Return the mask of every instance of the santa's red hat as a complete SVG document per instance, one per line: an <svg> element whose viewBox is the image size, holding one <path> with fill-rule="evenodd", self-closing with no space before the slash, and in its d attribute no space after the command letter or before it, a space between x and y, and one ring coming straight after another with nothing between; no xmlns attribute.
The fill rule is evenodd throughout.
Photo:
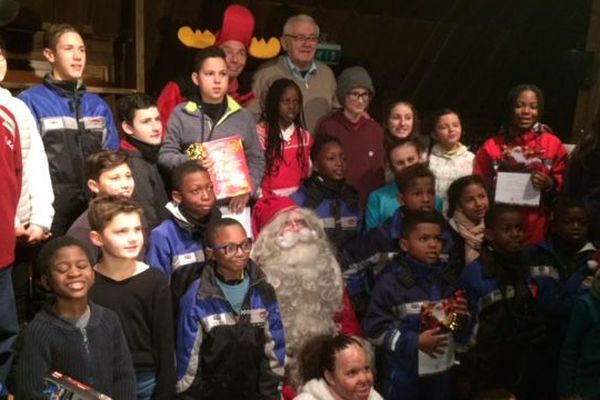
<svg viewBox="0 0 600 400"><path fill-rule="evenodd" d="M254 237L256 238L262 229L266 226L278 215L283 212L289 211L298 207L292 200L286 197L272 196L264 197L257 201L253 209L252 222L252 226Z"/></svg>
<svg viewBox="0 0 600 400"><path fill-rule="evenodd" d="M247 49L250 46L255 24L254 16L247 8L236 4L234 4L227 7L224 13L223 18L222 26L216 35L216 41L215 43L217 46L227 41L232 40L238 41L244 44Z"/></svg>

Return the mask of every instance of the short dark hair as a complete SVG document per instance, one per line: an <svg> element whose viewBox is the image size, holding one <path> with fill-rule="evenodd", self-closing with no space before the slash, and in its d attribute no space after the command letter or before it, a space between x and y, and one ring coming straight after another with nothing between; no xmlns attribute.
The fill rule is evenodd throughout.
<svg viewBox="0 0 600 400"><path fill-rule="evenodd" d="M143 212L142 208L135 202L123 196L116 196L110 195L96 198L91 201L88 210L88 218L91 230L98 232L102 232L114 217L120 214L126 214L137 213L142 218Z"/></svg>
<svg viewBox="0 0 600 400"><path fill-rule="evenodd" d="M226 61L226 56L223 50L218 47L213 46L200 50L195 54L193 62L193 71L198 72L202 67L205 60L209 58L220 58Z"/></svg>
<svg viewBox="0 0 600 400"><path fill-rule="evenodd" d="M343 146L339 138L328 134L324 134L316 137L310 152L310 157L312 162L315 163L320 153L327 144L334 143L338 144L339 146L343 148Z"/></svg>
<svg viewBox="0 0 600 400"><path fill-rule="evenodd" d="M506 214L515 212L520 213L520 209L513 205L501 203L496 203L492 205L486 214L485 219L485 225L486 229L491 229L495 227L501 217Z"/></svg>
<svg viewBox="0 0 600 400"><path fill-rule="evenodd" d="M129 125L133 125L133 120L134 120L136 111L142 109L147 109L151 107L156 107L156 102L153 97L147 94L143 93L138 93L126 96L119 99L117 107L119 116L121 120L127 122Z"/></svg>
<svg viewBox="0 0 600 400"><path fill-rule="evenodd" d="M220 231L227 227L232 226L238 226L245 230L239 221L232 218L220 218L210 223L206 229L204 238L206 246L210 248L215 244L215 240L218 235Z"/></svg>
<svg viewBox="0 0 600 400"><path fill-rule="evenodd" d="M43 43L44 47L50 49L54 51L60 38L63 34L68 32L72 32L76 33L81 36L80 32L76 28L71 25L67 24L52 24L44 33Z"/></svg>
<svg viewBox="0 0 600 400"><path fill-rule="evenodd" d="M180 191L184 178L189 175L198 172L208 173L208 170L199 164L194 160L189 160L177 166L173 171L171 177L171 183L174 189Z"/></svg>
<svg viewBox="0 0 600 400"><path fill-rule="evenodd" d="M477 175L468 175L457 179L451 183L447 191L448 204L447 217L451 219L459 205L463 192L465 188L473 184L481 186L485 190L488 197L489 202L491 198L489 192L483 178Z"/></svg>
<svg viewBox="0 0 600 400"><path fill-rule="evenodd" d="M587 210L585 204L581 198L576 198L563 195L556 198L553 210L554 215L563 215L567 211L571 209L576 208L584 210L587 215Z"/></svg>
<svg viewBox="0 0 600 400"><path fill-rule="evenodd" d="M410 210L406 210L403 217L402 222L402 230L401 234L403 238L407 237L416 229L419 224L423 224L428 223L439 225L442 231L445 223L443 217L438 213L434 211Z"/></svg>
<svg viewBox="0 0 600 400"><path fill-rule="evenodd" d="M417 163L406 168L399 173L396 178L396 182L399 188L400 192L404 194L406 190L410 187L415 180L421 178L430 178L435 186L435 177L434 173L430 170L426 164L422 163Z"/></svg>
<svg viewBox="0 0 600 400"><path fill-rule="evenodd" d="M396 138L392 138L385 143L387 161L391 161L391 153L396 149L400 147L406 146L410 146L414 147L420 157L424 150L420 142L412 137L406 137L408 138L400 139Z"/></svg>
<svg viewBox="0 0 600 400"><path fill-rule="evenodd" d="M107 170L112 169L123 164L129 165L129 157L126 152L119 150L101 150L90 155L86 161L86 178L89 180L93 180L98 181L101 174Z"/></svg>
<svg viewBox="0 0 600 400"><path fill-rule="evenodd" d="M307 382L313 379L323 379L326 371L334 372L335 368L335 363L337 354L353 345L357 345L366 352L362 343L358 340L350 336L341 334L335 336L325 335L319 335L308 340L301 350L298 359L301 378L303 382Z"/></svg>
<svg viewBox="0 0 600 400"><path fill-rule="evenodd" d="M83 242L70 236L65 235L53 239L46 243L41 250L37 258L37 263L41 276L49 276L51 272L51 268L56 254L60 249L73 246L78 247L83 251L92 266L92 258L89 251Z"/></svg>

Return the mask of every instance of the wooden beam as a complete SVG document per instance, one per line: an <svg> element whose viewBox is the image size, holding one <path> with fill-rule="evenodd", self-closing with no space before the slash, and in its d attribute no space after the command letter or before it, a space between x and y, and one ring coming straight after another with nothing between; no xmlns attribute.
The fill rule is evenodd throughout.
<svg viewBox="0 0 600 400"><path fill-rule="evenodd" d="M598 68L598 61L593 72L595 76L595 83L591 88L584 90L580 90L578 95L571 137L571 142L576 143L582 135L590 129L596 115L600 110L600 71ZM586 50L593 52L598 60L600 53L600 0L592 0L592 4L587 39Z"/></svg>
<svg viewBox="0 0 600 400"><path fill-rule="evenodd" d="M135 68L136 74L136 88L138 92L145 92L145 62L144 64L145 52L144 15L145 15L144 4L144 0L135 0L134 18L135 40L135 56L136 64Z"/></svg>

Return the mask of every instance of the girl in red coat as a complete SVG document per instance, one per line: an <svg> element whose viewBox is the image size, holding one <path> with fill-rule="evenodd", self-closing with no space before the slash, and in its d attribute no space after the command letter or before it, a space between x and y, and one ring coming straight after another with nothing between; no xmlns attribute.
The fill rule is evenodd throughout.
<svg viewBox="0 0 600 400"><path fill-rule="evenodd" d="M534 243L543 240L547 230L552 196L562 190L563 174L568 154L560 139L554 135L549 127L539 122L542 115L544 98L541 91L537 86L527 84L514 87L509 93L504 123L498 135L487 140L475 155L474 174L481 175L491 187L495 187L497 172L523 172L530 173L533 187L542 193L540 207L522 207L526 243Z"/></svg>
<svg viewBox="0 0 600 400"><path fill-rule="evenodd" d="M257 126L257 132L260 143L265 153L265 171L261 186L263 196L275 195L282 196L288 196L297 190L302 180L308 177L310 166L309 161L310 150L313 140L302 121L302 94L296 83L289 79L282 78L273 82L266 95L264 111L260 122Z"/></svg>

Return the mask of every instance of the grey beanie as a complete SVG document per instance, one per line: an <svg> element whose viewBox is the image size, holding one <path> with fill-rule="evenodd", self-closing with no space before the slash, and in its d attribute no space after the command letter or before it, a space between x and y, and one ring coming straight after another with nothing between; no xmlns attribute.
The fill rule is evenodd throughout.
<svg viewBox="0 0 600 400"><path fill-rule="evenodd" d="M358 87L364 88L370 91L373 96L376 93L371 78L364 67L356 66L344 69L337 79L337 84L336 95L340 103L343 104L346 94Z"/></svg>

